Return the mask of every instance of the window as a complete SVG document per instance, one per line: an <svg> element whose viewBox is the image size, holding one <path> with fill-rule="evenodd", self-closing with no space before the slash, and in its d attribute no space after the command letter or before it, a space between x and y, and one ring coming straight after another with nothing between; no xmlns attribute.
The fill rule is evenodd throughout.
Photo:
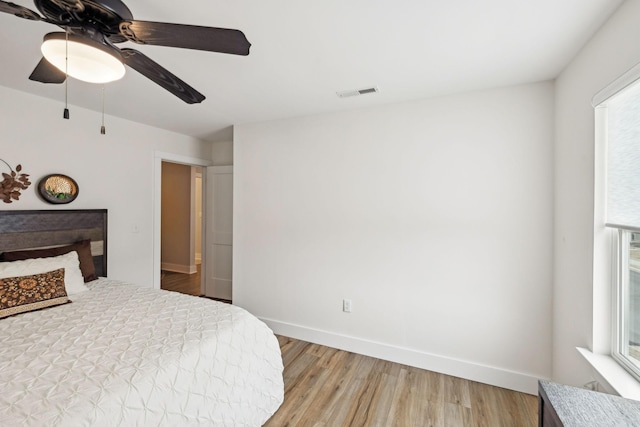
<svg viewBox="0 0 640 427"><path fill-rule="evenodd" d="M614 94L598 104L597 132L606 139L605 194L605 215L606 227L610 229L617 242L617 253L612 257L615 287L614 299L612 356L640 381L640 82L636 80L614 90Z"/></svg>
<svg viewBox="0 0 640 427"><path fill-rule="evenodd" d="M618 234L619 249L618 264L619 270L616 294L617 294L616 302L617 306L615 323L616 327L615 339L612 356L640 380L640 232L634 232L629 230L619 229Z"/></svg>

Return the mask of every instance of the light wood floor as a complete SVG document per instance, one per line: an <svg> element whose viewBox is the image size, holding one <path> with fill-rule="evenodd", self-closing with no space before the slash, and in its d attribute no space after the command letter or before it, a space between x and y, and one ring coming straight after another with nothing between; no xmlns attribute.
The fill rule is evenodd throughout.
<svg viewBox="0 0 640 427"><path fill-rule="evenodd" d="M537 397L479 383L334 349L278 335L284 363L285 400L282 406L264 427L357 427L361 426L416 427L464 427L468 426L513 427L537 426ZM200 296L200 265L197 273L191 275L163 271L161 287L165 289Z"/></svg>
<svg viewBox="0 0 640 427"><path fill-rule="evenodd" d="M399 427L458 426L524 427L537 425L537 397L483 384L338 350L278 335L284 364L285 400L282 406L265 425L265 427L335 427L380 426Z"/></svg>
<svg viewBox="0 0 640 427"><path fill-rule="evenodd" d="M163 270L161 273L161 289L179 292L191 295L200 296L201 294L201 264L197 264L197 273L191 274L177 273Z"/></svg>

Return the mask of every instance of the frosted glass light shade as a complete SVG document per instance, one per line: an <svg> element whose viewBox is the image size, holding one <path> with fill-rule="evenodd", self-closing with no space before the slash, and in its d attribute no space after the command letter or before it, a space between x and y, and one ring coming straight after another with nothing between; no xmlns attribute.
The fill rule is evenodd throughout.
<svg viewBox="0 0 640 427"><path fill-rule="evenodd" d="M89 39L69 34L67 42L65 33L56 32L45 35L41 50L44 57L53 65L70 76L79 80L91 83L108 83L122 78L125 73L125 68L120 55L118 51ZM66 59L68 54L68 63Z"/></svg>

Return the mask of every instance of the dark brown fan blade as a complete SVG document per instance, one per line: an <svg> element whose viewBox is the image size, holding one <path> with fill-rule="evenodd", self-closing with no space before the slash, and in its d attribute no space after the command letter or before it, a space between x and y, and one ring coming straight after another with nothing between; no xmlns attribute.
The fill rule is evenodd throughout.
<svg viewBox="0 0 640 427"><path fill-rule="evenodd" d="M62 9L70 13L80 13L85 10L85 6L81 1L77 0L48 0L57 6Z"/></svg>
<svg viewBox="0 0 640 427"><path fill-rule="evenodd" d="M201 103L206 97L180 79L142 53L133 49L123 48L121 52L124 62L127 65L189 104Z"/></svg>
<svg viewBox="0 0 640 427"><path fill-rule="evenodd" d="M36 81L44 83L48 83L59 84L64 82L66 78L66 74L51 64L43 57L38 64L29 77L30 80Z"/></svg>
<svg viewBox="0 0 640 427"><path fill-rule="evenodd" d="M208 51L248 56L250 45L243 32L238 30L156 22L138 21L125 21L120 24L120 33L130 41L137 43Z"/></svg>
<svg viewBox="0 0 640 427"><path fill-rule="evenodd" d="M43 20L43 18L37 13L27 8L10 2L0 1L0 12L12 14L21 18L38 21Z"/></svg>

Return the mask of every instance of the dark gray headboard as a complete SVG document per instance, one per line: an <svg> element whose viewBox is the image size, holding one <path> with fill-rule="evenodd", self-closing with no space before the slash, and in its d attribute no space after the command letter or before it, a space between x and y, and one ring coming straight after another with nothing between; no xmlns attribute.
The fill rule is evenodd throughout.
<svg viewBox="0 0 640 427"><path fill-rule="evenodd" d="M92 253L97 275L106 277L107 273L107 209L94 209L92 210L24 210L0 211L0 253L8 251L31 249L67 245L82 240L90 239L92 243Z"/></svg>

